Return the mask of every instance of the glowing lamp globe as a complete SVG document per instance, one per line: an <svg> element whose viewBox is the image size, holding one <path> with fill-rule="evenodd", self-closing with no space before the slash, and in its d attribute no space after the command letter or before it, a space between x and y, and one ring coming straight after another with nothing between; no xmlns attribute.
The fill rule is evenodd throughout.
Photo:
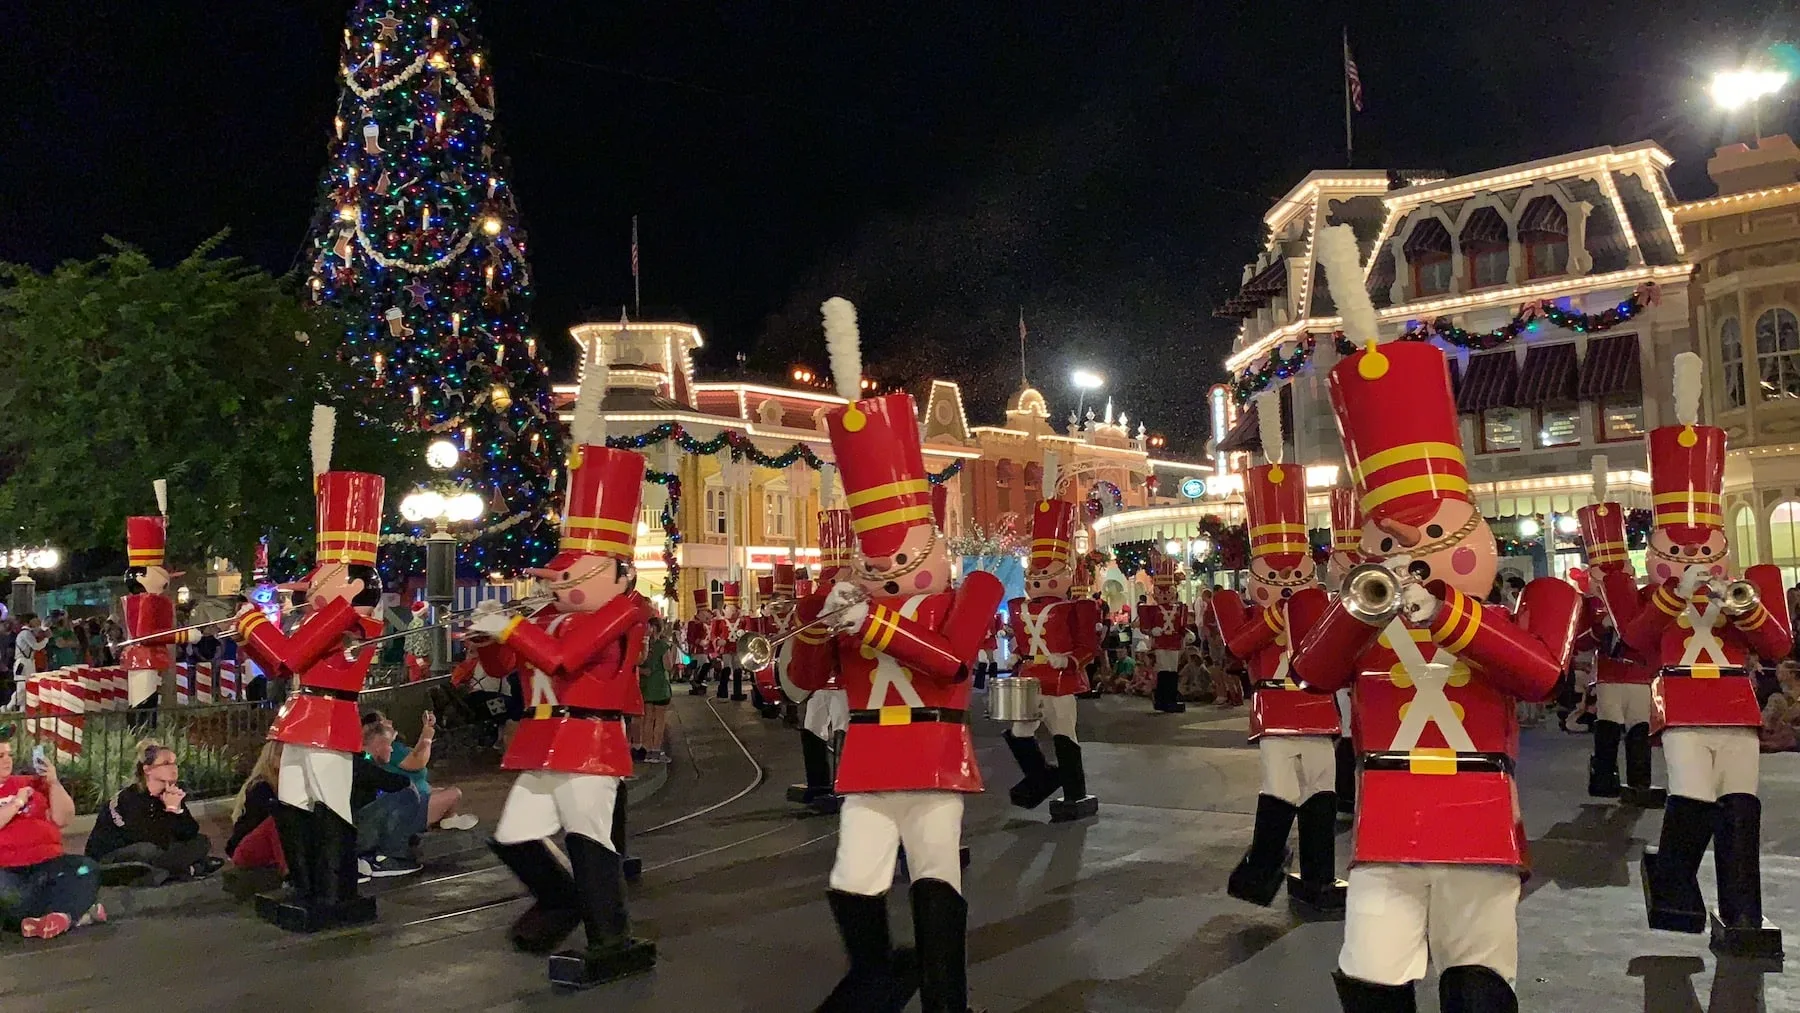
<svg viewBox="0 0 1800 1013"><path fill-rule="evenodd" d="M440 439L431 443L426 450L426 460L428 465L435 470L446 471L455 467L459 458L459 451L454 443L446 439Z"/></svg>

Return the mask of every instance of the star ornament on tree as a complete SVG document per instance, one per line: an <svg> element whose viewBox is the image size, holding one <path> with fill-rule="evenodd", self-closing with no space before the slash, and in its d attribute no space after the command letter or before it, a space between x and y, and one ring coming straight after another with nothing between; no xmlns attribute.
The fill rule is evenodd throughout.
<svg viewBox="0 0 1800 1013"><path fill-rule="evenodd" d="M412 307L423 307L427 305L430 295L430 288L422 279L416 278L403 289L411 300Z"/></svg>

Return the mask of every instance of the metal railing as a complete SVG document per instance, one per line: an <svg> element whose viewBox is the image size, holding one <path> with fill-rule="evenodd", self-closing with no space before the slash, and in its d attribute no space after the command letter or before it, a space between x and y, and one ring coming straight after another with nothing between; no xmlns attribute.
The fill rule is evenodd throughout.
<svg viewBox="0 0 1800 1013"><path fill-rule="evenodd" d="M33 748L41 745L47 757L55 758L58 775L82 813L97 811L116 791L132 780L140 740L152 739L176 752L181 784L190 798L199 799L233 795L255 763L275 714L275 708L259 701L187 706L157 710L92 712L73 718L54 719L0 711L0 736L10 736L16 771L25 771ZM78 752L70 746L78 735Z"/></svg>

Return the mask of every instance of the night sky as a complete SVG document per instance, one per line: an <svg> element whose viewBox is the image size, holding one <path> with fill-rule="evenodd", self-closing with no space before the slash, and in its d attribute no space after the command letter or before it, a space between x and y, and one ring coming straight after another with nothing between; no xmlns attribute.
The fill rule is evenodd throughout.
<svg viewBox="0 0 1800 1013"><path fill-rule="evenodd" d="M538 283L536 329L560 337L581 318L613 320L630 297L629 221L641 215L644 313L695 321L709 337L702 370L781 374L794 362L825 365L817 304L836 293L859 303L870 373L893 383L932 373L965 381L973 421L998 421L999 400L1018 385L1017 315L1025 307L1031 376L1060 418L1073 405L1068 370L1087 365L1104 373L1119 406L1191 452L1207 437L1203 399L1235 326L1210 314L1260 247L1262 213L1307 171L1344 165L1340 26L1348 25L1368 104L1356 123L1358 165L1466 172L1598 145L1657 139L1676 154L1675 186L1685 200L1709 194L1703 159L1731 131L1700 90L1710 70L1797 35L1792 4L1629 0L1353 3L1042 0L1003 2L510 2L488 2L480 14ZM8 53L0 128L0 258L40 264L95 255L110 234L171 260L223 227L233 231L225 250L281 273L300 258L337 91L337 53L347 2L107 0L94 3L13 3L0 17ZM1792 104L1765 105L1764 132L1790 128ZM544 341L554 368L567 370L573 342Z"/></svg>

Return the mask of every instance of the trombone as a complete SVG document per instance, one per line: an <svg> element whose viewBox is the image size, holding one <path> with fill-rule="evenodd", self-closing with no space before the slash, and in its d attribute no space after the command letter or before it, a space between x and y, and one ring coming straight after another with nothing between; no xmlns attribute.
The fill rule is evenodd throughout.
<svg viewBox="0 0 1800 1013"><path fill-rule="evenodd" d="M759 632L745 632L737 639L734 649L739 663L743 668L755 671L766 667L774 660L776 648L804 631L828 622L839 615L866 601L866 595L846 605L828 612L822 613L813 620L773 638Z"/></svg>
<svg viewBox="0 0 1800 1013"><path fill-rule="evenodd" d="M448 612L433 622L357 642L345 648L345 654L348 659L366 647L449 626L469 618L481 609L476 607ZM498 610L503 613L523 609L529 616L554 601L550 595L528 597L505 603Z"/></svg>
<svg viewBox="0 0 1800 1013"><path fill-rule="evenodd" d="M109 647L115 652L119 649L185 633L223 626L235 626L239 614L235 614L222 618L175 628L110 643ZM228 630L219 634L220 639L229 639L235 637L235 632ZM310 607L308 602L293 607L289 612L294 612Z"/></svg>

